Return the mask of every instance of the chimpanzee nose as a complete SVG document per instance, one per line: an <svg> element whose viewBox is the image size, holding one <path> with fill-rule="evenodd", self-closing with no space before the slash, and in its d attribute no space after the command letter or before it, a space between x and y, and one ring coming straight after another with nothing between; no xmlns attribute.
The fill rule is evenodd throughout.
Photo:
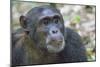
<svg viewBox="0 0 100 67"><path fill-rule="evenodd" d="M60 30L56 27L52 27L52 29L51 27L49 31L51 35L56 35L60 34Z"/></svg>
<svg viewBox="0 0 100 67"><path fill-rule="evenodd" d="M57 30L53 30L52 33L55 34L59 31Z"/></svg>

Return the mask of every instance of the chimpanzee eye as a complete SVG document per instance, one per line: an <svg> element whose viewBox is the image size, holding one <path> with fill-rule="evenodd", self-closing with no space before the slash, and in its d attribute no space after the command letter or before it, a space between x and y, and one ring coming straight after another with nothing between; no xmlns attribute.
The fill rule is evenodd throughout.
<svg viewBox="0 0 100 67"><path fill-rule="evenodd" d="M57 24L58 24L59 20L60 19L56 18L52 21Z"/></svg>
<svg viewBox="0 0 100 67"><path fill-rule="evenodd" d="M50 20L45 19L44 21L43 19L43 24L48 25L49 21Z"/></svg>

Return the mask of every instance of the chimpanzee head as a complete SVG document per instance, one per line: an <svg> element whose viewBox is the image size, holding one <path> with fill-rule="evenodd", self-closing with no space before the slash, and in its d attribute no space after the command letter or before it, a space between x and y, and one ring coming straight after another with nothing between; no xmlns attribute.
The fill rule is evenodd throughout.
<svg viewBox="0 0 100 67"><path fill-rule="evenodd" d="M64 23L63 18L60 12L60 11L55 8L51 6L45 5L46 6L41 6L33 8L25 15L27 16L20 16L20 23L22 27L27 34L35 43L38 47L45 49L49 52L53 53L57 53L63 50L65 45L64 32Z"/></svg>

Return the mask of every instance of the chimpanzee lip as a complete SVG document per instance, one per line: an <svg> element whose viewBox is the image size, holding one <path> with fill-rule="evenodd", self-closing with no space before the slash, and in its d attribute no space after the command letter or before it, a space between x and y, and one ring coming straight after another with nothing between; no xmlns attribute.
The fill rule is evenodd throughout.
<svg viewBox="0 0 100 67"><path fill-rule="evenodd" d="M56 46L62 45L62 42L64 41L60 40L61 41L55 40L50 41L48 44L50 44Z"/></svg>
<svg viewBox="0 0 100 67"><path fill-rule="evenodd" d="M63 50L65 46L65 42L63 40L62 43L57 43L60 45L54 44L49 44L48 43L47 48L49 52L57 53Z"/></svg>

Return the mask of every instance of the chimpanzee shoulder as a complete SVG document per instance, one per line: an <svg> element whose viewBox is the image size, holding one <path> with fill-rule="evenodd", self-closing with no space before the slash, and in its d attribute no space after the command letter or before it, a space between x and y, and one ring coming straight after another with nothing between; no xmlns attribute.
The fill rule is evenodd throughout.
<svg viewBox="0 0 100 67"><path fill-rule="evenodd" d="M60 52L62 59L63 62L69 62L67 63L76 62L86 62L87 60L86 51L84 46L85 46L83 43L81 38L79 34L73 30L69 28L66 28L65 33L66 37L65 35L65 44L66 42L64 50L61 52Z"/></svg>
<svg viewBox="0 0 100 67"><path fill-rule="evenodd" d="M13 30L11 34L12 36L11 35L12 41L12 46L14 47L16 43L16 41L17 43L19 39L20 40L24 32L25 31L21 28L18 29L14 31Z"/></svg>

